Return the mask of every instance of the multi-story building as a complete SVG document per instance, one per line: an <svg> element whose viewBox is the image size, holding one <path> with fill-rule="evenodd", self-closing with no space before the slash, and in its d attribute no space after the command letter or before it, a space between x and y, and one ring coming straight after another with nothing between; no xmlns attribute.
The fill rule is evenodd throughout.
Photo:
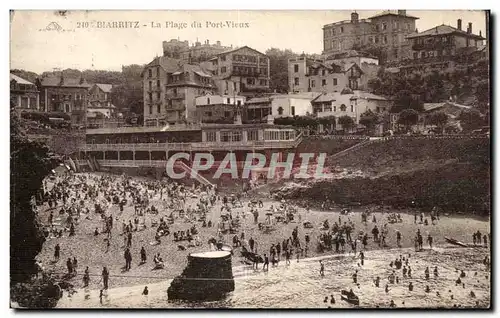
<svg viewBox="0 0 500 318"><path fill-rule="evenodd" d="M311 102L313 110L313 113L320 117L324 117L335 116L335 121L334 128L338 130L342 129L338 122L339 118L346 115L352 118L355 124L359 124L360 117L366 111L370 110L376 113L382 113L388 111L392 105L392 101L380 96L366 92L360 91L354 91L346 94L338 93L323 93Z"/></svg>
<svg viewBox="0 0 500 318"><path fill-rule="evenodd" d="M409 57L411 51L409 42L406 40L406 36L416 31L415 22L418 18L406 14L406 10L397 10L397 12L390 11L386 11L366 19L359 19L359 14L355 12L351 13L351 19L328 24L323 27L324 49L324 54L332 54L369 46L378 46L384 51L386 61L395 61L404 59Z"/></svg>
<svg viewBox="0 0 500 318"><path fill-rule="evenodd" d="M244 95L249 93L264 92L269 90L270 78L270 66L269 59L266 55L247 46L234 49L218 54L210 60L212 69L215 79L224 80L228 79L234 82L239 83L240 87L240 93Z"/></svg>
<svg viewBox="0 0 500 318"><path fill-rule="evenodd" d="M90 85L82 78L67 78L62 74L59 76L44 77L37 79L37 86L40 92L40 108L45 111L50 112L50 111L63 112L70 114L71 120L73 124L83 124L85 121L89 90Z"/></svg>
<svg viewBox="0 0 500 318"><path fill-rule="evenodd" d="M412 55L411 53L412 62L401 68L406 69L422 68L424 67L443 68L452 67L455 63L469 56L473 53L484 49L483 42L484 38L481 33L478 35L472 33L472 23L469 23L466 31L462 31L462 19L457 19L457 28L447 25L440 25L428 30L418 33L410 35L406 38L411 42Z"/></svg>
<svg viewBox="0 0 500 318"><path fill-rule="evenodd" d="M376 62L377 60L371 57L363 57L362 54L351 54L359 56L355 57L353 56L346 59L337 59L321 60L317 59L313 60L303 56L296 58L288 59L288 68L289 92L293 93L316 92L340 92L345 88L349 88L355 90L367 90L368 81L376 76L379 67ZM351 61L358 61L362 63L360 64Z"/></svg>
<svg viewBox="0 0 500 318"><path fill-rule="evenodd" d="M39 110L39 92L36 85L18 76L11 73L10 76L10 94L11 102L16 109L21 110Z"/></svg>
<svg viewBox="0 0 500 318"><path fill-rule="evenodd" d="M188 64L181 60L165 57L157 57L145 67L143 74L144 96L144 121L145 125L150 126L163 125L167 123L173 124L181 121L196 122L196 110L195 97L208 93L215 94L218 90L211 74L199 65Z"/></svg>
<svg viewBox="0 0 500 318"><path fill-rule="evenodd" d="M242 112L246 99L244 96L230 95L215 95L207 94L207 95L196 97L196 107L199 121L203 123L234 123L238 112L241 120Z"/></svg>
<svg viewBox="0 0 500 318"><path fill-rule="evenodd" d="M209 40L207 40L203 43L196 41L191 47L188 41L181 41L176 39L172 39L169 41L163 41L163 55L166 57L176 58L181 59L189 63L205 61L218 54L228 50L232 50L232 47L222 46L220 41L218 41L214 44L210 44Z"/></svg>

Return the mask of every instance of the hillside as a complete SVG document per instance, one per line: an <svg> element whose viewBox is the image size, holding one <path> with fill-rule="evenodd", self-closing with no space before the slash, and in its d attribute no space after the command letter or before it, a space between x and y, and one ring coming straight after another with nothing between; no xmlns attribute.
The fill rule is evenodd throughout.
<svg viewBox="0 0 500 318"><path fill-rule="evenodd" d="M308 205L317 205L329 200L341 205L359 203L363 205L378 204L404 208L411 205L412 200L419 208L430 209L437 204L449 212L482 213L489 213L491 171L490 166L490 140L486 138L475 138L471 136L456 138L433 138L411 137L395 138L382 141L377 141L349 152L340 158L327 160L327 164L336 172L333 179L307 181L307 187L285 187L275 192L280 197L299 200L305 197L309 198Z"/></svg>

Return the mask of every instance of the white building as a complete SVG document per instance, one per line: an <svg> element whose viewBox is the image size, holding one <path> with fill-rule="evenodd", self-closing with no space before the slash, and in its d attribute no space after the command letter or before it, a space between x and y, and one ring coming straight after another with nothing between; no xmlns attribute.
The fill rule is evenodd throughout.
<svg viewBox="0 0 500 318"><path fill-rule="evenodd" d="M312 114L312 110L313 112L311 101L318 97L321 93L313 92L306 93L291 94L279 95L275 95L271 97L271 107L272 109L271 114L276 118L283 117L304 116L308 114Z"/></svg>

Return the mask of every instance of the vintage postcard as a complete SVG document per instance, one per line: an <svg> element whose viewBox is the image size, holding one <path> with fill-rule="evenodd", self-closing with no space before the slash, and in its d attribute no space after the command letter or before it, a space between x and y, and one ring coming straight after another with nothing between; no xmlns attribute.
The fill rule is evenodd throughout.
<svg viewBox="0 0 500 318"><path fill-rule="evenodd" d="M266 11L10 11L10 162L11 166L10 215L10 303L12 308L284 308L331 309L348 308L491 309L490 23L488 10Z"/></svg>

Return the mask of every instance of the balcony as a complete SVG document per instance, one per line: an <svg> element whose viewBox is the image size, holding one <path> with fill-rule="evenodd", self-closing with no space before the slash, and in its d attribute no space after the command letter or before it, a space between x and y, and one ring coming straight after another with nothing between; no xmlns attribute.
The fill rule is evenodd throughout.
<svg viewBox="0 0 500 318"><path fill-rule="evenodd" d="M418 43L414 43L412 46L412 50L416 51L423 50L437 50L454 47L455 44L452 42L445 42L435 41L437 42Z"/></svg>
<svg viewBox="0 0 500 318"><path fill-rule="evenodd" d="M207 142L185 143L146 143L124 144L86 144L81 146L80 150L83 151L182 151L186 152L195 151L218 151L241 150L278 149L295 148L301 141L303 137L299 134L294 140L284 140L268 141L270 140L258 141L218 142Z"/></svg>

